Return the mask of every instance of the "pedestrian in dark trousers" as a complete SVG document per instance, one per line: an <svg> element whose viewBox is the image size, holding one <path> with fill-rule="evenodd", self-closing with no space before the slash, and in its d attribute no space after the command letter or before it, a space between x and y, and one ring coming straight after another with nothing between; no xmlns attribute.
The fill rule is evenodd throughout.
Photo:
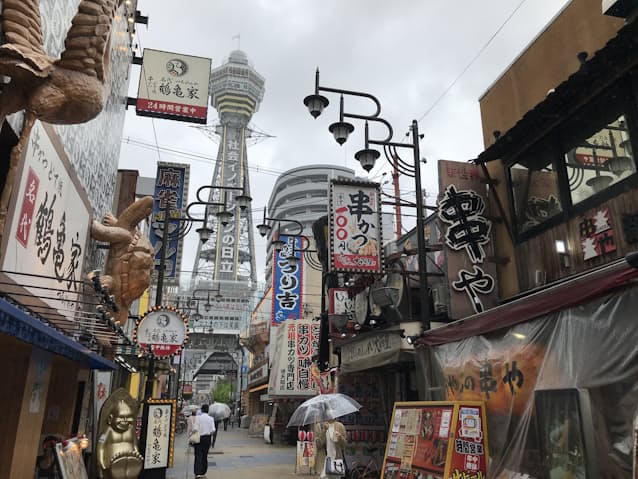
<svg viewBox="0 0 638 479"><path fill-rule="evenodd" d="M214 431L212 435L212 448L214 448L216 443L218 428L218 421L217 419L213 417L214 426Z"/></svg>
<svg viewBox="0 0 638 479"><path fill-rule="evenodd" d="M205 404L201 406L201 414L196 416L193 429L199 432L200 436L200 442L194 445L194 473L196 478L202 478L206 477L208 466L208 454L211 444L211 437L215 434L216 436L216 427L214 419L208 415L209 406Z"/></svg>
<svg viewBox="0 0 638 479"><path fill-rule="evenodd" d="M230 418L226 417L223 420L224 427L224 431L228 431L227 430L229 419Z"/></svg>

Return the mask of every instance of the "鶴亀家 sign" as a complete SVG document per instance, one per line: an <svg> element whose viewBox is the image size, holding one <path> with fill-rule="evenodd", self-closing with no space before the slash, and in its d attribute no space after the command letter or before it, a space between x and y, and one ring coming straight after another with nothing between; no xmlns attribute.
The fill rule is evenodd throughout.
<svg viewBox="0 0 638 479"><path fill-rule="evenodd" d="M142 349L156 357L168 357L179 353L188 339L187 328L187 319L185 315L176 309L170 306L159 306L152 308L136 322L136 326L134 332L134 340Z"/></svg>

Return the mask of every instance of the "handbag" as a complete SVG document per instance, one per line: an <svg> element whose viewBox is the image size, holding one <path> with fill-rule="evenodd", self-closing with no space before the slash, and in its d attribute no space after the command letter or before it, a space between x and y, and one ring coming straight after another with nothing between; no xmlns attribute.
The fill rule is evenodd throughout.
<svg viewBox="0 0 638 479"><path fill-rule="evenodd" d="M346 474L345 465L343 459L334 458L334 459L330 457L326 457L325 462L325 473L328 475L333 475L342 476Z"/></svg>
<svg viewBox="0 0 638 479"><path fill-rule="evenodd" d="M195 430L191 433L191 434L188 439L189 444L199 444L200 442L200 435L199 431Z"/></svg>

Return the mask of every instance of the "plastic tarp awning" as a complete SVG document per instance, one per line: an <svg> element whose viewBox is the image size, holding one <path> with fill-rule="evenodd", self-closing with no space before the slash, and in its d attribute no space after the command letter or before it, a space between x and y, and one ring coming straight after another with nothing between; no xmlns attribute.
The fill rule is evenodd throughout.
<svg viewBox="0 0 638 479"><path fill-rule="evenodd" d="M600 296L638 277L638 269L627 262L638 262L635 252L628 256L628 260L622 259L599 269L550 287L542 289L537 292L464 319L458 320L441 327L427 331L418 341L419 344L436 345L459 340L468 337L495 331L581 303L585 298L590 299Z"/></svg>
<svg viewBox="0 0 638 479"><path fill-rule="evenodd" d="M546 299L538 298L538 313L532 321L525 309L508 309L502 313L510 316L516 310L521 317L501 322L493 315L499 327L467 327L466 337L442 343L443 337L429 350L422 350L422 356L429 355L432 378L431 389L439 399L482 400L487 404L489 445L491 465L487 477L498 479L528 478L631 478L632 424L638 408L638 326L636 312L638 308L638 286L626 282L636 274L625 264L619 263L595 274L585 275L576 282L559 286L555 292L548 290ZM556 311L561 298L567 307ZM611 290L613 284L624 286ZM608 293L599 295L601 287Z"/></svg>

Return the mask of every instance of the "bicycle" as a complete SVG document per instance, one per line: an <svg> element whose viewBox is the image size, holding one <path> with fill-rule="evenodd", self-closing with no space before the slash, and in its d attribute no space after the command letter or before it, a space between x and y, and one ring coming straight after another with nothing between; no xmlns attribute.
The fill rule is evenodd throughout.
<svg viewBox="0 0 638 479"><path fill-rule="evenodd" d="M380 471L376 461L373 457L365 465L356 461L352 465L348 470L347 479L380 479Z"/></svg>

